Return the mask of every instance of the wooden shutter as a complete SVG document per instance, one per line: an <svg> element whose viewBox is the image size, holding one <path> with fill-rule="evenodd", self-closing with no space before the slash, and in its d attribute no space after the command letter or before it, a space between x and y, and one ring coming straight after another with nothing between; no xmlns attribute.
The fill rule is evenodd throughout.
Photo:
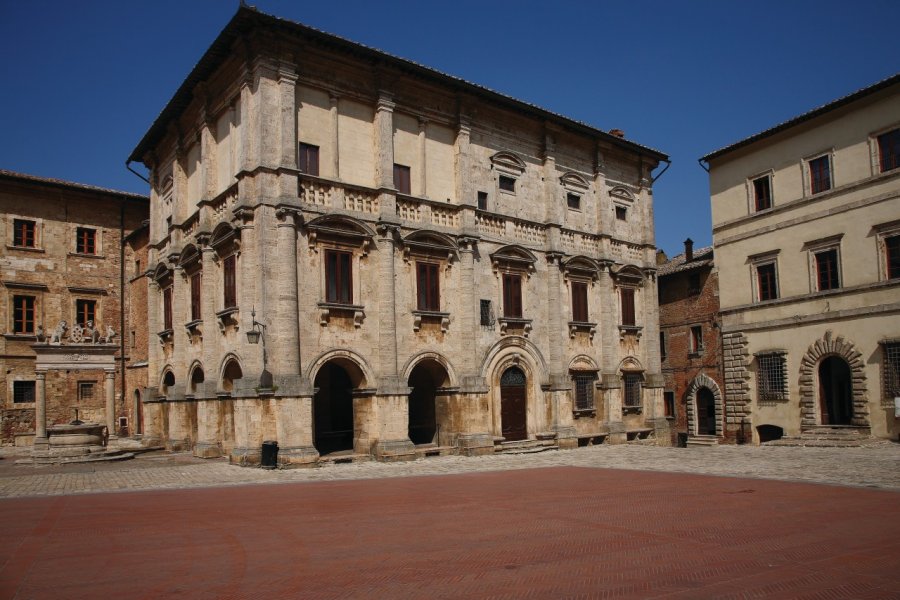
<svg viewBox="0 0 900 600"><path fill-rule="evenodd" d="M197 272L191 276L191 320L199 320L201 317L201 273Z"/></svg>
<svg viewBox="0 0 900 600"><path fill-rule="evenodd" d="M236 297L236 260L235 255L231 255L223 260L223 278L224 288L223 292L224 300L224 308L232 308L237 306Z"/></svg>
<svg viewBox="0 0 900 600"><path fill-rule="evenodd" d="M572 282L571 286L572 296L572 320L578 322L588 322L587 292L587 284L582 282Z"/></svg>
<svg viewBox="0 0 900 600"><path fill-rule="evenodd" d="M630 288L622 288L620 291L621 295L622 325L633 326L636 324L635 314L634 289Z"/></svg>

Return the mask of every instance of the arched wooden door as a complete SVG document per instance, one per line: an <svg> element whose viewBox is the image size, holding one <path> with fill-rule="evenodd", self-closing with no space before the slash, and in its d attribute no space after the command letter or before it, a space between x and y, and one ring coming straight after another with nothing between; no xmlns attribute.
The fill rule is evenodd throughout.
<svg viewBox="0 0 900 600"><path fill-rule="evenodd" d="M502 436L508 441L522 440L527 439L527 419L526 415L527 397L527 379L523 371L517 367L511 367L502 374L500 384L501 408L501 426Z"/></svg>
<svg viewBox="0 0 900 600"><path fill-rule="evenodd" d="M717 435L715 407L715 399L712 391L705 387L701 387L697 392L696 397L697 419L697 431L699 435Z"/></svg>

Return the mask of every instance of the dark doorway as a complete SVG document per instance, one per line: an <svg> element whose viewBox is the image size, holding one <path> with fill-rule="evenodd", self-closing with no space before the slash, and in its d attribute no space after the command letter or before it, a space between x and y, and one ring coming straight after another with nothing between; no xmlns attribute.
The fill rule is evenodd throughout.
<svg viewBox="0 0 900 600"><path fill-rule="evenodd" d="M501 424L502 436L508 441L522 440L527 439L527 428L526 405L527 392L525 375L518 367L511 367L502 374L500 383L501 405Z"/></svg>
<svg viewBox="0 0 900 600"><path fill-rule="evenodd" d="M717 433L714 395L710 389L702 386L697 392L696 397L697 419L697 433L700 435L716 435Z"/></svg>
<svg viewBox="0 0 900 600"><path fill-rule="evenodd" d="M314 429L314 444L320 455L353 449L354 420L353 415L353 382L345 369L335 363L327 363L319 371L314 382L316 390L313 405Z"/></svg>
<svg viewBox="0 0 900 600"><path fill-rule="evenodd" d="M846 361L836 356L831 356L824 359L819 366L819 395L821 411L821 421L823 425L851 425L853 414L852 400L851 371Z"/></svg>
<svg viewBox="0 0 900 600"><path fill-rule="evenodd" d="M440 365L432 361L423 361L414 368L409 377L408 384L412 389L409 396L408 433L410 439L415 445L434 443L437 432L437 425L435 401L437 391L446 379L446 374Z"/></svg>

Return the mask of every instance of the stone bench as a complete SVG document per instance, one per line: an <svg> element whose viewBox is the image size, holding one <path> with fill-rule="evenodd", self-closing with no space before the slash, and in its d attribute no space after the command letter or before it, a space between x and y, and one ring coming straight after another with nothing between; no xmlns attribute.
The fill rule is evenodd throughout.
<svg viewBox="0 0 900 600"><path fill-rule="evenodd" d="M605 442L609 434L608 432L593 432L589 433L584 433L576 435L578 442L578 446L581 447L601 444Z"/></svg>
<svg viewBox="0 0 900 600"><path fill-rule="evenodd" d="M638 428L626 430L626 439L629 441L649 439L654 432L654 428Z"/></svg>

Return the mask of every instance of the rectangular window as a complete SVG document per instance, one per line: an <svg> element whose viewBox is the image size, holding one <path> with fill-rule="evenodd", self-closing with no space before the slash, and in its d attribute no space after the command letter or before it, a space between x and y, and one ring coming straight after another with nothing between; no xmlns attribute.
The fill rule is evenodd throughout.
<svg viewBox="0 0 900 600"><path fill-rule="evenodd" d="M485 192L477 192L477 208L480 210L487 210L487 206L488 194Z"/></svg>
<svg viewBox="0 0 900 600"><path fill-rule="evenodd" d="M82 228L80 227L76 229L76 253L83 254L96 254L96 230L91 228Z"/></svg>
<svg viewBox="0 0 900 600"><path fill-rule="evenodd" d="M410 167L398 164L394 164L393 171L395 189L400 193L405 194L411 194L411 190Z"/></svg>
<svg viewBox="0 0 900 600"><path fill-rule="evenodd" d="M891 398L900 397L900 342L882 343L883 355L883 392L884 398Z"/></svg>
<svg viewBox="0 0 900 600"><path fill-rule="evenodd" d="M814 255L817 279L818 291L836 289L840 287L838 269L838 253L836 249L825 250Z"/></svg>
<svg viewBox="0 0 900 600"><path fill-rule="evenodd" d="M480 299L480 324L484 327L492 327L494 324L494 316L491 304L491 300L487 299Z"/></svg>
<svg viewBox="0 0 900 600"><path fill-rule="evenodd" d="M659 332L659 337L660 351L661 361L665 361L667 357L667 350L666 337L665 332Z"/></svg>
<svg viewBox="0 0 900 600"><path fill-rule="evenodd" d="M13 245L17 247L25 247L32 248L36 247L35 222L30 220L14 219Z"/></svg>
<svg viewBox="0 0 900 600"><path fill-rule="evenodd" d="M702 326L700 325L690 327L690 353L699 353L703 351L703 343Z"/></svg>
<svg viewBox="0 0 900 600"><path fill-rule="evenodd" d="M202 318L201 305L202 275L200 271L191 275L190 280L191 306L191 319L193 322Z"/></svg>
<svg viewBox="0 0 900 600"><path fill-rule="evenodd" d="M816 194L831 189L830 161L828 154L809 161L810 185L811 194Z"/></svg>
<svg viewBox="0 0 900 600"><path fill-rule="evenodd" d="M236 295L236 256L233 254L223 259L223 309L233 308L237 306Z"/></svg>
<svg viewBox="0 0 900 600"><path fill-rule="evenodd" d="M34 381L13 381L13 401L15 404L24 403L31 403L35 402L35 397L36 385Z"/></svg>
<svg viewBox="0 0 900 600"><path fill-rule="evenodd" d="M28 335L35 333L35 297L31 296L13 296L13 333Z"/></svg>
<svg viewBox="0 0 900 600"><path fill-rule="evenodd" d="M759 401L785 400L787 396L785 386L786 382L785 371L785 358L783 354L770 353L757 355L758 370L757 375Z"/></svg>
<svg viewBox="0 0 900 600"><path fill-rule="evenodd" d="M754 202L756 212L771 208L772 204L771 185L770 177L767 175L753 180Z"/></svg>
<svg viewBox="0 0 900 600"><path fill-rule="evenodd" d="M620 292L621 300L621 325L628 326L636 326L635 309L635 291L631 288L621 288Z"/></svg>
<svg viewBox="0 0 900 600"><path fill-rule="evenodd" d="M575 391L575 411L586 411L595 409L594 395L595 383L597 375L593 372L577 372L573 374L573 379Z"/></svg>
<svg viewBox="0 0 900 600"><path fill-rule="evenodd" d="M900 278L900 235L885 238L886 262L886 270L888 279L893 279Z"/></svg>
<svg viewBox="0 0 900 600"><path fill-rule="evenodd" d="M78 401L83 402L92 401L94 398L95 382L78 382Z"/></svg>
<svg viewBox="0 0 900 600"><path fill-rule="evenodd" d="M575 322L588 322L588 285L584 282L574 281L571 283L572 301L572 317Z"/></svg>
<svg viewBox="0 0 900 600"><path fill-rule="evenodd" d="M567 193L567 205L569 209L576 210L581 210L580 201L580 196L576 194L572 193Z"/></svg>
<svg viewBox="0 0 900 600"><path fill-rule="evenodd" d="M756 267L758 284L758 296L760 301L772 300L778 298L776 271L774 263L760 264Z"/></svg>
<svg viewBox="0 0 900 600"><path fill-rule="evenodd" d="M664 403L664 409L665 417L670 418L675 418L675 393L671 391L664 391L663 395Z"/></svg>
<svg viewBox="0 0 900 600"><path fill-rule="evenodd" d="M514 193L515 189L516 179L508 176L500 175L498 181L499 189L508 192Z"/></svg>
<svg viewBox="0 0 900 600"><path fill-rule="evenodd" d="M701 279L700 274L694 273L689 275L688 284L688 293L691 295L698 295L701 290Z"/></svg>
<svg viewBox="0 0 900 600"><path fill-rule="evenodd" d="M172 286L163 289L163 316L164 330L172 330L173 328L172 294Z"/></svg>
<svg viewBox="0 0 900 600"><path fill-rule="evenodd" d="M627 211L626 207L616 206L615 209L616 220L627 221Z"/></svg>
<svg viewBox="0 0 900 600"><path fill-rule="evenodd" d="M877 138L879 157L880 172L886 172L900 167L900 129L896 129L878 136Z"/></svg>
<svg viewBox="0 0 900 600"><path fill-rule="evenodd" d="M418 310L429 311L440 311L439 277L439 265L434 263L427 263L417 262L417 306Z"/></svg>
<svg viewBox="0 0 900 600"><path fill-rule="evenodd" d="M351 268L352 254L348 252L334 251L325 251L326 271L326 301L331 303L352 304L352 277Z"/></svg>
<svg viewBox="0 0 900 600"><path fill-rule="evenodd" d="M80 325L84 326L89 321L95 321L95 317L96 301L79 299L80 300L76 300L76 315L75 322Z"/></svg>
<svg viewBox="0 0 900 600"><path fill-rule="evenodd" d="M317 146L300 142L299 147L298 167L301 172L310 175L319 176L319 147Z"/></svg>
<svg viewBox="0 0 900 600"><path fill-rule="evenodd" d="M503 299L504 305L503 307L504 317L511 318L522 318L521 276L517 274L503 274Z"/></svg>
<svg viewBox="0 0 900 600"><path fill-rule="evenodd" d="M634 373L626 373L623 375L624 383L624 407L641 407L641 375Z"/></svg>

